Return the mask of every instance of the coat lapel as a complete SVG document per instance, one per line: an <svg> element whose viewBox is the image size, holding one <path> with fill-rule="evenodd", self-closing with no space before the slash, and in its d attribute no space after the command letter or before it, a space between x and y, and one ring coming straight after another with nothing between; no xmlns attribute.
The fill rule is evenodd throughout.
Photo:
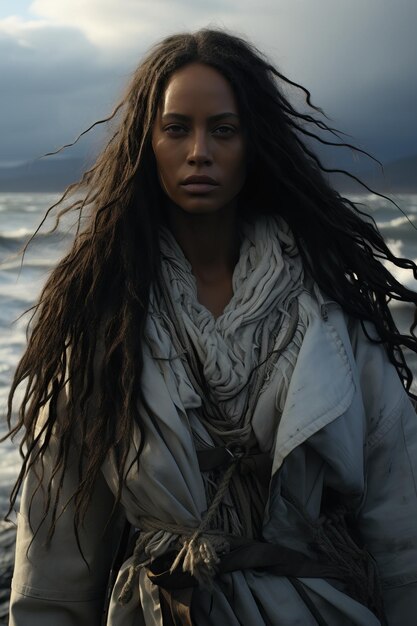
<svg viewBox="0 0 417 626"><path fill-rule="evenodd" d="M343 342L332 321L332 317L323 319L316 311L311 317L290 383L285 405L277 432L274 455L272 474L276 472L291 451L345 412L351 404L355 389L351 365Z"/></svg>

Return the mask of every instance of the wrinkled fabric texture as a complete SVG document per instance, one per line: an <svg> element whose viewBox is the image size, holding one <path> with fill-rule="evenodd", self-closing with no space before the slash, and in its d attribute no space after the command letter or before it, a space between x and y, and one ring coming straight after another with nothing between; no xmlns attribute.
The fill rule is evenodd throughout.
<svg viewBox="0 0 417 626"><path fill-rule="evenodd" d="M303 330L300 345L286 361L291 364L291 375L283 382L285 354L274 362L251 415L251 428L260 449L271 453L272 471L262 533L264 539L308 554L311 531L305 517L318 522L327 490L336 492L353 513L358 534L378 563L389 626L413 626L417 609L417 417L397 375L382 347L369 341L358 323L349 321L337 305L328 301L315 289L302 284L296 293ZM132 471L127 478L119 514L106 526L117 485L112 457L105 461L81 535L84 561L75 542L71 504L62 512L51 546L45 547L46 522L32 541L41 510L42 494L37 492L29 522L28 505L33 492L33 475L27 477L22 498L11 606L10 626L98 626L101 621L108 575L125 517L138 529L144 517L158 518L162 523L198 528L208 505L195 450L195 437L209 445L212 439L199 418L201 399L189 381L182 356L174 348L162 316L156 311L149 315L142 384L149 411L140 406L146 436L139 473ZM217 624L256 626L275 624L282 626L314 626L318 623L287 578L262 570L242 570L216 577L212 590L196 589L192 606L193 618L198 626ZM234 317L239 308L236 302L216 321L196 301L191 275L178 251L173 261L181 263L172 270L183 283L174 289L186 312L188 328L213 386L231 421L238 418L238 403L227 397L228 385L241 385L257 357L257 352L240 354L227 332L226 315L236 337L246 329ZM106 626L163 626L158 588L151 583L143 567L139 572L131 598L123 607L118 601L132 559L124 561L111 594ZM335 626L379 626L379 621L366 607L351 598L341 584L325 579L301 578L303 588L328 624ZM146 556L155 557L167 551L177 538L162 529L154 534L146 548ZM63 503L74 488L77 474L76 464L70 464L65 478ZM263 320L273 317L273 294L263 293ZM241 269L256 249L257 234L252 243L242 244ZM278 249L275 273L265 287L279 285L279 262L289 263ZM238 281L239 269L234 278L235 297L247 283ZM132 460L140 444L137 432L132 443ZM251 290L241 294L243 306L251 301ZM258 326L249 310L252 327L254 337ZM254 278L251 289L262 283L262 276ZM271 327L275 340L279 342L279 328ZM287 495L302 505L303 516ZM236 364L232 375L228 370L230 361ZM285 313L277 311L276 318L285 319ZM224 362L218 354L221 350L228 357ZM48 454L57 454L52 443Z"/></svg>
<svg viewBox="0 0 417 626"><path fill-rule="evenodd" d="M293 236L285 222L271 217L265 217L252 224L242 224L242 241L239 259L233 274L233 296L221 315L216 320L209 310L198 302L196 282L190 265L173 236L168 230L162 230L161 241L162 266L166 287L179 311L187 334L200 360L211 401L218 404L230 428L237 424L244 415L248 391L248 381L256 365L266 359L273 346L278 346L277 333L284 334L291 305L303 290L304 271ZM298 331L293 339L293 344L280 364L282 379L288 382L305 329L306 316L301 315Z"/></svg>

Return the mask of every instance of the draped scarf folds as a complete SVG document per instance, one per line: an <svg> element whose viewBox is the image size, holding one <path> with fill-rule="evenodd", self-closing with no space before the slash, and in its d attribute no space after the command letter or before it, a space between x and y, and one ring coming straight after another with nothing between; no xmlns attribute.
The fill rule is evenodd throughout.
<svg viewBox="0 0 417 626"><path fill-rule="evenodd" d="M247 414L248 396L254 389L247 383L258 365L265 362L275 353L276 357L267 365L281 368L280 387L277 391L277 409L285 400L286 391L307 324L307 316L299 308L294 333L288 346L280 354L280 341L285 338L294 304L304 288L304 275L302 262L289 226L281 219L270 216L261 216L252 223L241 223L241 240L240 255L232 277L233 296L221 315L216 320L207 308L198 302L196 281L190 264L170 231L163 229L160 238L163 278L175 311L200 362L211 402L216 405L225 419L226 429L241 428L243 420L249 421L251 416ZM264 378L268 379L268 369L262 371Z"/></svg>

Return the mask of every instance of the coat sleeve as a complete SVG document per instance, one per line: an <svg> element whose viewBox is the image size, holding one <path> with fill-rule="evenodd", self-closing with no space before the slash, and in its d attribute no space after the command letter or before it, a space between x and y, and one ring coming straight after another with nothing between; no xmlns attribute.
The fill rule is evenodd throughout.
<svg viewBox="0 0 417 626"><path fill-rule="evenodd" d="M114 502L112 494L101 474L97 482L85 520L79 531L79 548L74 531L74 510L70 496L74 491L78 474L75 459L70 459L62 489L62 497L58 508L59 517L52 540L48 544L46 540L50 520L48 516L42 524L45 496L44 488L36 490L37 481L35 468L30 471L25 480L18 519L18 525L15 564L10 605L10 626L100 626L108 577L123 523L123 516L119 513L113 516L107 526ZM56 454L56 441L50 445L45 458L45 480L50 472L52 454Z"/></svg>
<svg viewBox="0 0 417 626"><path fill-rule="evenodd" d="M383 349L368 342L363 338L358 357L361 364L361 386L367 412L369 432L365 448L365 492L359 515L360 530L366 546L376 560L382 581L384 602L389 626L415 626L417 613L417 414L406 393L395 369L389 362Z"/></svg>

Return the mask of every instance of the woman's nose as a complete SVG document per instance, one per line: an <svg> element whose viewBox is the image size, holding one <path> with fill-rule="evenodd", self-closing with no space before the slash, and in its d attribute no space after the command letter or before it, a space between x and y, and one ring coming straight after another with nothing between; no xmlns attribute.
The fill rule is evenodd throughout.
<svg viewBox="0 0 417 626"><path fill-rule="evenodd" d="M209 138L205 132L201 131L202 132L197 131L189 138L191 139L189 152L187 161L191 164L206 163L210 163L212 159L209 142Z"/></svg>

